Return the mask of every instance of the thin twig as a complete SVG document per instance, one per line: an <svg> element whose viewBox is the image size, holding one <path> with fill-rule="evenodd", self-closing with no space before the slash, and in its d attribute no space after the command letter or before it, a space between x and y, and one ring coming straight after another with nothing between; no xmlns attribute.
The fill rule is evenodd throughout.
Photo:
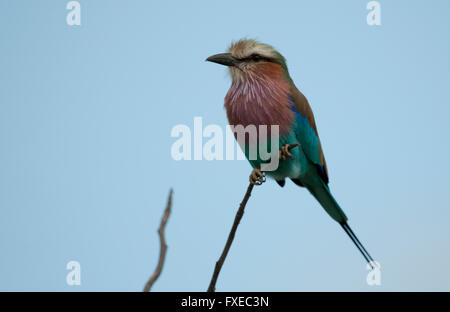
<svg viewBox="0 0 450 312"><path fill-rule="evenodd" d="M171 211L172 199L173 189L170 189L167 203L158 231L160 239L160 251L159 260L156 268L154 272L150 277L144 288L143 292L149 292L151 288L154 283L158 278L163 268L164 263L167 250L167 246L165 240L164 230L169 217Z"/></svg>
<svg viewBox="0 0 450 312"><path fill-rule="evenodd" d="M247 202L251 195L252 190L255 184L250 183L248 187L245 195L236 214L234 222L226 243L225 247L219 259L216 263L213 275L210 284L208 288L208 292L215 292L215 285L219 274L226 257L233 241L237 228L244 213L245 206Z"/></svg>
<svg viewBox="0 0 450 312"><path fill-rule="evenodd" d="M208 288L207 292L215 292L215 286L220 272L226 258L229 250L234 239L237 228L242 218L244 213L245 207L251 195L252 189L253 191L254 184L250 183L243 199L236 214L234 221L223 251L219 259L216 263L213 275ZM289 144L288 151L300 145L299 143Z"/></svg>

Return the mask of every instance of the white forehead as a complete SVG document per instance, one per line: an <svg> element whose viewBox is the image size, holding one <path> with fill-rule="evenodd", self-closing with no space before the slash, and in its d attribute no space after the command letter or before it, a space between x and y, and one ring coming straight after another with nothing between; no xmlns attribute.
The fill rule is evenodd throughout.
<svg viewBox="0 0 450 312"><path fill-rule="evenodd" d="M274 50L271 46L264 44L258 42L254 40L239 40L239 41L232 43L228 50L234 57L239 58L245 58L253 54L258 54L262 56L270 58L275 56Z"/></svg>

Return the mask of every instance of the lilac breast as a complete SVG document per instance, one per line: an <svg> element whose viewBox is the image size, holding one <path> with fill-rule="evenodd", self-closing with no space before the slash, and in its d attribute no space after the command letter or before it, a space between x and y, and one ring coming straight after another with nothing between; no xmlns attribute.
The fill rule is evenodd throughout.
<svg viewBox="0 0 450 312"><path fill-rule="evenodd" d="M261 125L267 125L269 129L271 125L279 125L280 135L285 135L290 131L294 118L294 113L291 108L291 103L289 99L290 84L282 78L280 69L272 67L280 65L274 64L270 64L266 67L254 72L244 73L244 79L233 82L225 98L225 107L230 125L241 125L245 127L249 125L254 125L258 128Z"/></svg>

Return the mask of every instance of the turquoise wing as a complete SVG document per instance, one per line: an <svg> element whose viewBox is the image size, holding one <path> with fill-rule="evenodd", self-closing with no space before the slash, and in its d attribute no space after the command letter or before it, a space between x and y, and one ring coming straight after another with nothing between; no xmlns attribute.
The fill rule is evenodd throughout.
<svg viewBox="0 0 450 312"><path fill-rule="evenodd" d="M301 145L303 151L306 156L316 167L323 181L327 184L329 183L327 168L320 141L316 127L312 111L303 95L297 90L295 90L301 94L296 94L296 96L290 96L290 100L292 104L292 109L295 113L294 130L297 139Z"/></svg>

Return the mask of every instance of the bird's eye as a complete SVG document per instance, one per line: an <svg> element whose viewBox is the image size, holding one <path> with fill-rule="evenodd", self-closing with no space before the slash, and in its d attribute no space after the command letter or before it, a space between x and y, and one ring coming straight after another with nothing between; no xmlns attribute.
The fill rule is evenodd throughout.
<svg viewBox="0 0 450 312"><path fill-rule="evenodd" d="M255 61L259 61L263 58L261 56L257 54L253 54L251 57L252 60Z"/></svg>

